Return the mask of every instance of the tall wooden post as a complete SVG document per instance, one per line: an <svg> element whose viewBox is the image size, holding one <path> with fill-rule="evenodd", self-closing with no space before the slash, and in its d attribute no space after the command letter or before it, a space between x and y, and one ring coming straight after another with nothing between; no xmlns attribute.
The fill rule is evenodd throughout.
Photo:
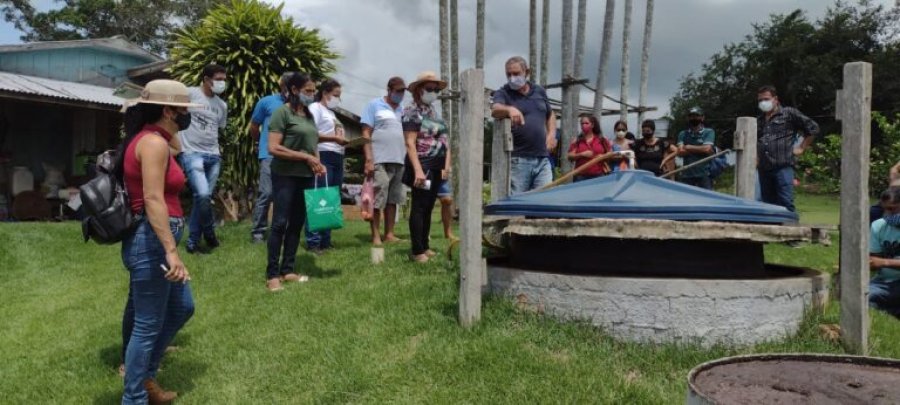
<svg viewBox="0 0 900 405"><path fill-rule="evenodd" d="M449 43L449 35L448 0L439 0L439 38L440 60L440 72L441 80L450 84ZM449 127L451 124L452 100L445 99L441 101L442 113L442 117Z"/></svg>
<svg viewBox="0 0 900 405"><path fill-rule="evenodd" d="M484 63L484 39L485 17L485 0L477 0L476 7L476 44L475 67L479 69L483 69Z"/></svg>
<svg viewBox="0 0 900 405"><path fill-rule="evenodd" d="M540 73L539 71L540 83L541 86L546 86L547 82L548 57L549 55L549 30L550 0L542 0L542 11L541 34Z"/></svg>
<svg viewBox="0 0 900 405"><path fill-rule="evenodd" d="M606 0L606 7L604 19L603 31L601 49L596 82L593 109L593 114L599 121L602 117L602 110L603 100L605 93L605 83L607 75L609 58L614 20L615 0Z"/></svg>
<svg viewBox="0 0 900 405"><path fill-rule="evenodd" d="M481 291L484 268L482 258L482 194L484 119L484 71L479 69L468 69L460 75L462 88L462 109L459 142L461 153L456 158L460 163L460 240L460 267L459 321L463 327L470 327L480 319L481 307Z"/></svg>
<svg viewBox="0 0 900 405"><path fill-rule="evenodd" d="M654 0L647 0L644 33L641 60L641 72L639 94L639 101L638 105L642 108L638 114L638 125L640 126L645 117L645 113L643 109L646 105L648 89L649 73L649 60L652 31L654 6Z"/></svg>
<svg viewBox="0 0 900 405"><path fill-rule="evenodd" d="M623 40L621 71L620 102L620 119L626 122L628 114L628 97L630 69L630 47L632 8L632 0L625 0L624 13Z"/></svg>
<svg viewBox="0 0 900 405"><path fill-rule="evenodd" d="M540 74L541 82L541 86L547 86L547 59L550 54L549 47L550 49L550 0L541 0L541 70ZM529 61L532 65L536 65L537 61Z"/></svg>
<svg viewBox="0 0 900 405"><path fill-rule="evenodd" d="M458 0L450 0L449 26L450 30L450 87L455 91L459 91L459 63L458 8ZM451 117L449 128L451 156L459 156L459 113L460 105L458 99L451 100L451 109L450 113ZM452 165L452 173L449 180L451 182L455 201L458 197L458 186L459 182L458 177L454 174L459 172L459 160L454 158Z"/></svg>
<svg viewBox="0 0 900 405"><path fill-rule="evenodd" d="M573 67L573 78L578 79L582 79L582 67L585 44L586 18L587 0L579 0L577 11L574 58ZM561 141L557 148L562 151L566 151L569 144L570 140L580 133L579 122L580 97L581 91L580 85L573 85L570 89L570 102L572 106L569 111L570 115L566 120L567 124L562 130L572 134L565 143ZM561 160L569 160L564 158Z"/></svg>
<svg viewBox="0 0 900 405"><path fill-rule="evenodd" d="M757 121L755 117L739 117L737 120L736 129L734 136L733 148L736 152L735 178L736 194L739 197L752 200L755 200L756 194L756 182L757 178L756 169L757 145Z"/></svg>
<svg viewBox="0 0 900 405"><path fill-rule="evenodd" d="M572 33L573 7L573 0L563 0L561 43L562 49L562 79L564 81L573 77ZM573 134L567 130L571 127L572 108L573 109L571 93L573 90L569 84L563 84L561 101L562 103L562 109L561 113L562 121L559 125L561 135L558 147L562 147L567 146ZM567 159L561 159L560 164L563 172L568 172L573 168L573 164Z"/></svg>
<svg viewBox="0 0 900 405"><path fill-rule="evenodd" d="M491 167L491 201L492 203L508 197L510 193L510 169L511 153L513 149L513 145L510 119L494 119L493 129Z"/></svg>
<svg viewBox="0 0 900 405"><path fill-rule="evenodd" d="M532 69L532 80L537 80L533 73L538 63L538 58L537 51L538 53L537 34L537 0L529 0L529 55L528 60L529 68Z"/></svg>
<svg viewBox="0 0 900 405"><path fill-rule="evenodd" d="M868 353L868 332L869 324L867 299L869 275L869 191L868 187L869 173L872 78L872 65L865 62L854 62L843 65L843 88L837 101L840 119L842 123L841 196L840 228L841 242L840 262L841 304L840 320L842 341L845 349L853 353L864 355Z"/></svg>

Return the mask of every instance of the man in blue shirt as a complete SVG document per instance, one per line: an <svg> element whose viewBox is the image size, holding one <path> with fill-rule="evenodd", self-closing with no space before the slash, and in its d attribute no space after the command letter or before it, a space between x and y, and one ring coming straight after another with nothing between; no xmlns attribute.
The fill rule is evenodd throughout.
<svg viewBox="0 0 900 405"><path fill-rule="evenodd" d="M685 167L714 153L715 131L704 126L704 113L699 107L692 107L689 111L688 116L689 128L681 131L678 136L678 156L682 156ZM709 161L687 169L682 172L680 179L683 183L710 190L712 189L712 181L710 176Z"/></svg>
<svg viewBox="0 0 900 405"><path fill-rule="evenodd" d="M268 127L272 113L286 103L286 90L285 85L287 78L291 77L294 72L284 72L279 81L280 92L264 97L257 102L251 118L250 134L254 141L258 142L258 156L260 167L259 183L257 191L257 199L253 211L253 224L251 228L251 243L262 243L266 241L265 234L268 224L268 213L271 200L272 185L270 168L272 157L268 151Z"/></svg>
<svg viewBox="0 0 900 405"><path fill-rule="evenodd" d="M556 120L544 89L528 80L530 71L524 58L516 56L509 59L505 66L508 83L494 93L492 101L492 116L499 119L510 118L512 126L513 146L510 174L511 194L520 193L540 188L552 182L552 169L548 155L556 148Z"/></svg>
<svg viewBox="0 0 900 405"><path fill-rule="evenodd" d="M869 284L869 306L887 312L895 317L900 318L900 187L891 187L881 195L880 202L884 212L884 217L873 222L871 226L870 245L870 269L877 272L876 276L872 278Z"/></svg>

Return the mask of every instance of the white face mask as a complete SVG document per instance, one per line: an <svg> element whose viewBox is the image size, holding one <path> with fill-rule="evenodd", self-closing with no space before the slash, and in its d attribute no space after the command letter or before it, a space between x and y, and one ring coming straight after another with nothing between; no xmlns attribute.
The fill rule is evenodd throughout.
<svg viewBox="0 0 900 405"><path fill-rule="evenodd" d="M626 134L626 131L617 131L616 134L617 138L625 138Z"/></svg>
<svg viewBox="0 0 900 405"><path fill-rule="evenodd" d="M773 110L774 106L774 102L771 100L761 100L763 101L759 101L758 108L763 112L767 113Z"/></svg>
<svg viewBox="0 0 900 405"><path fill-rule="evenodd" d="M213 80L211 90L216 94L220 94L226 90L227 88L227 82L224 80Z"/></svg>
<svg viewBox="0 0 900 405"><path fill-rule="evenodd" d="M518 90L525 86L527 82L527 78L523 75L519 75L521 76L510 76L508 80L509 82L510 87L514 90Z"/></svg>
<svg viewBox="0 0 900 405"><path fill-rule="evenodd" d="M437 92L435 92L423 91L422 95L421 96L421 101L426 104L430 104L437 100L438 96Z"/></svg>
<svg viewBox="0 0 900 405"><path fill-rule="evenodd" d="M340 107L341 106L341 102L340 98L332 96L326 103L326 107L333 110Z"/></svg>

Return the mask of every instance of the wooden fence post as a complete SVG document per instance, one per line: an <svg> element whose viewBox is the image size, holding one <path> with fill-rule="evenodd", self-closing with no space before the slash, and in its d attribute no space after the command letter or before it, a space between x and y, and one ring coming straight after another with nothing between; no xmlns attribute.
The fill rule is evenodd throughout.
<svg viewBox="0 0 900 405"><path fill-rule="evenodd" d="M512 146L511 121L508 119L495 119L493 127L491 166L491 196L490 200L492 203L508 197L510 193L510 165Z"/></svg>
<svg viewBox="0 0 900 405"><path fill-rule="evenodd" d="M460 129L458 138L460 154L454 158L459 159L460 175L459 181L460 211L460 267L459 321L463 327L469 328L480 319L481 309L481 293L483 265L482 256L482 197L484 118L484 72L480 69L468 69L461 74L461 100Z"/></svg>
<svg viewBox="0 0 900 405"><path fill-rule="evenodd" d="M736 152L735 179L736 195L741 198L755 200L756 196L756 183L757 177L756 168L757 146L757 121L755 117L739 117L737 121L733 148Z"/></svg>
<svg viewBox="0 0 900 405"><path fill-rule="evenodd" d="M869 241L869 177L872 65L865 62L854 62L843 65L843 90L838 92L837 109L840 113L837 117L842 123L841 196L840 225L841 244L840 259L841 311L840 315L841 337L845 349L855 354L865 355L868 351L868 337L869 319L868 315Z"/></svg>

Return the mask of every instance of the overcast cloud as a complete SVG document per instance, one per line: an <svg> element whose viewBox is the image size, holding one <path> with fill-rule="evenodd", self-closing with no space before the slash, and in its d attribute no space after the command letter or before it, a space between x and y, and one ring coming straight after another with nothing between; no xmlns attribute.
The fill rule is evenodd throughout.
<svg viewBox="0 0 900 405"><path fill-rule="evenodd" d="M345 107L358 113L368 100L381 95L389 77L397 74L411 81L422 70L439 71L438 0L287 0L283 11L302 25L319 29L341 55L336 76L343 84ZM656 0L653 31L648 105L659 107L659 111L647 114L651 119L667 113L669 99L675 93L680 78L699 69L702 64L725 44L739 41L752 30L751 24L764 21L773 13L786 13L798 8L804 9L812 20L818 19L834 1L826 0ZM485 65L486 87L496 88L504 84L503 62L512 55L528 56L528 0L486 0ZM588 0L588 9L583 76L590 78L593 86L597 72L605 0ZM475 28L475 0L459 0L459 65L461 71L474 66ZM635 0L632 21L629 102L637 105L640 70L640 59L646 4L645 0ZM607 94L619 98L624 0L617 0L613 44L606 86ZM560 80L562 0L551 0L549 78L551 82ZM3 23L0 38L3 43L18 42L18 34L9 23ZM588 105L594 100L592 94L584 90L581 103ZM51 7L51 0L37 0L38 8ZM877 0L881 5L892 6L895 0ZM604 107L617 108L607 100ZM602 125L605 129L613 124L610 120ZM574 9L579 0L573 0Z"/></svg>

